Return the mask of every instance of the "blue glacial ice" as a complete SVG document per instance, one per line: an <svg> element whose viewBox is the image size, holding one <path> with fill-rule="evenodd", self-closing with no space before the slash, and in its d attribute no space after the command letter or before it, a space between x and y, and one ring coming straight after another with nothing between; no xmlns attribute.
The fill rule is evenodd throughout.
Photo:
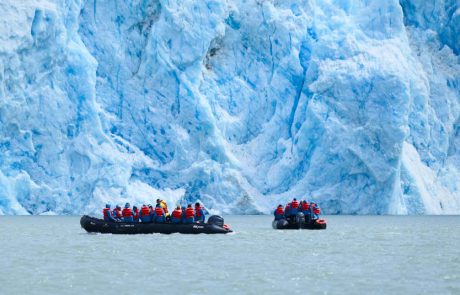
<svg viewBox="0 0 460 295"><path fill-rule="evenodd" d="M85 0L2 0L0 4L2 15L0 22L0 214L72 214L98 212L104 203L149 203L161 196L171 203L201 200L210 211L229 213L267 213L271 207L292 197L308 196L319 203L326 213L349 214L460 214L460 5L458 0L425 1L421 0L380 1L354 0L191 1L157 0L109 1Z"/></svg>

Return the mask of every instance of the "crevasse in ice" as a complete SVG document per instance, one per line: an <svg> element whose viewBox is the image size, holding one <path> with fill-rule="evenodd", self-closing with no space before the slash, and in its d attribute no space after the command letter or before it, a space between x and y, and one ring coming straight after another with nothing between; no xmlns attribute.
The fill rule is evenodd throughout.
<svg viewBox="0 0 460 295"><path fill-rule="evenodd" d="M200 200L213 212L242 213L269 212L270 208L295 196L317 201L326 213L351 214L460 214L460 67L459 62L460 8L457 0L428 1L416 0L363 1L353 0L301 1L211 1L135 0L131 1L63 0L6 0L1 2L0 37L0 214L72 214L98 211L106 203L151 203L159 196L172 203Z"/></svg>

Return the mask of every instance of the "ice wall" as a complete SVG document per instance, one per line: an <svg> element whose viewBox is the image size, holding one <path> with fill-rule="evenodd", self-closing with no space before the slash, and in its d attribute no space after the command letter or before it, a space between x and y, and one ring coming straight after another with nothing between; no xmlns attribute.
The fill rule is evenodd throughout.
<svg viewBox="0 0 460 295"><path fill-rule="evenodd" d="M460 6L458 1L338 1L149 1L5 0L0 5L4 16L0 21L0 214L76 213L95 212L105 203L150 203L160 195L171 203L201 200L212 210L245 213L268 212L271 207L292 197L309 196L330 213L375 214L460 214L460 82L459 49Z"/></svg>

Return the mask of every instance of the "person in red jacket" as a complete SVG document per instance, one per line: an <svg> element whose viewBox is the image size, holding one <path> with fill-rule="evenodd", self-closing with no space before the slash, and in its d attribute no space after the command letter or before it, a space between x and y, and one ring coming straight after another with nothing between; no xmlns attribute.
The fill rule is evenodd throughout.
<svg viewBox="0 0 460 295"><path fill-rule="evenodd" d="M150 209L147 205L143 204L142 208L141 206L140 218L143 223L148 223L152 221L151 218L151 214Z"/></svg>
<svg viewBox="0 0 460 295"><path fill-rule="evenodd" d="M185 219L184 223L194 223L194 219L195 215L194 209L193 209L191 204L188 204L186 209L185 212Z"/></svg>
<svg viewBox="0 0 460 295"><path fill-rule="evenodd" d="M291 203L290 211L289 214L292 215L296 215L298 213L299 209L299 203L296 198L294 198Z"/></svg>
<svg viewBox="0 0 460 295"><path fill-rule="evenodd" d="M117 204L115 208L112 212L112 214L116 221L121 221L122 217L122 211L120 206L118 205Z"/></svg>
<svg viewBox="0 0 460 295"><path fill-rule="evenodd" d="M204 211L199 202L196 202L195 205L195 222L200 223L204 223L205 221L205 215Z"/></svg>
<svg viewBox="0 0 460 295"><path fill-rule="evenodd" d="M111 206L110 204L106 204L105 208L103 210L103 216L105 221L110 222L114 222L116 221L113 217L111 210Z"/></svg>
<svg viewBox="0 0 460 295"><path fill-rule="evenodd" d="M274 212L275 220L285 219L284 218L284 212L283 207L280 203L277 208L276 208Z"/></svg>
<svg viewBox="0 0 460 295"><path fill-rule="evenodd" d="M161 205L159 204L157 204L154 213L154 221L158 223L165 223L165 213Z"/></svg>
<svg viewBox="0 0 460 295"><path fill-rule="evenodd" d="M178 205L173 211L172 214L172 223L173 223L177 224L182 223L182 211L181 206Z"/></svg>
<svg viewBox="0 0 460 295"><path fill-rule="evenodd" d="M284 213L285 215L285 217L289 217L291 214L290 215L291 209L291 203L287 203L285 207Z"/></svg>
<svg viewBox="0 0 460 295"><path fill-rule="evenodd" d="M134 216L131 208L129 203L127 203L126 202L125 207L122 211L123 220L124 222L128 222L130 223L134 222L133 216Z"/></svg>
<svg viewBox="0 0 460 295"><path fill-rule="evenodd" d="M301 212L304 214L306 222L310 221L311 214L310 210L310 206L308 202L304 200L304 201L301 202L301 207L300 205Z"/></svg>
<svg viewBox="0 0 460 295"><path fill-rule="evenodd" d="M139 222L140 215L139 214L139 208L138 210L137 206L133 206L133 220L135 223Z"/></svg>

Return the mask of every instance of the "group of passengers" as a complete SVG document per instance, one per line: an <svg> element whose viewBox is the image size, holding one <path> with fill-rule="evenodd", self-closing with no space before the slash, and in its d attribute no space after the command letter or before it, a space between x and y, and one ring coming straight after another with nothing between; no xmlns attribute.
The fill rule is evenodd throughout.
<svg viewBox="0 0 460 295"><path fill-rule="evenodd" d="M275 220L286 219L296 216L299 211L303 213L307 222L318 219L321 212L319 206L315 203L311 202L310 204L307 200L298 201L295 197L291 202L287 203L284 209L280 203L274 212Z"/></svg>
<svg viewBox="0 0 460 295"><path fill-rule="evenodd" d="M124 209L117 205L112 211L110 204L106 204L106 208L103 209L104 220L110 222L121 222L136 223L140 222L145 223L169 223L169 222L177 224L184 223L188 224L195 223L205 223L205 211L199 202L195 203L194 209L190 203L187 207L178 205L170 215L168 209L166 202L160 199L156 199L156 206L143 204L140 210L135 206L131 209L130 204L126 203Z"/></svg>

